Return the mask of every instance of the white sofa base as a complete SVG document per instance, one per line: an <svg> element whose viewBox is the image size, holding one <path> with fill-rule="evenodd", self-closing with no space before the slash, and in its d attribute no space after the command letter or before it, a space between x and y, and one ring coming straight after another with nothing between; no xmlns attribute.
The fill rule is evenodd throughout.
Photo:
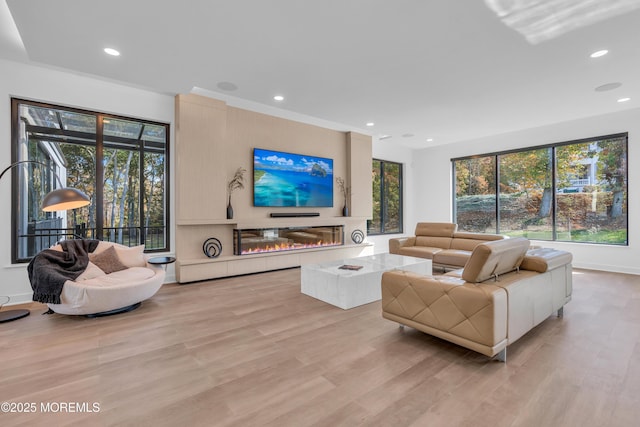
<svg viewBox="0 0 640 427"><path fill-rule="evenodd" d="M150 298L160 289L164 280L165 273L162 267L151 266L147 267L133 267L96 278L79 282L69 281L65 282L61 296L62 304L48 304L49 308L56 313L70 315L85 315L102 313L130 306Z"/></svg>

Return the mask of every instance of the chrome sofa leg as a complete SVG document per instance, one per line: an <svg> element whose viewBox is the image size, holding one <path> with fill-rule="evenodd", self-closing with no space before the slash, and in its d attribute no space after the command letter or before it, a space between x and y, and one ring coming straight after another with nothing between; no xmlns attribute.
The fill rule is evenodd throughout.
<svg viewBox="0 0 640 427"><path fill-rule="evenodd" d="M557 310L557 316L558 318L562 318L563 316L564 307L561 307L561 308Z"/></svg>
<svg viewBox="0 0 640 427"><path fill-rule="evenodd" d="M501 362L506 363L507 348L505 347L503 350L496 354L495 359Z"/></svg>

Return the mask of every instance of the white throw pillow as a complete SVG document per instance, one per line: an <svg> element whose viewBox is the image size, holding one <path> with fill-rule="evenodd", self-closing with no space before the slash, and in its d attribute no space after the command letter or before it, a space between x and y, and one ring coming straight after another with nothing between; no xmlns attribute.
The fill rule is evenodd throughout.
<svg viewBox="0 0 640 427"><path fill-rule="evenodd" d="M91 279L106 275L106 273L96 265L90 261L87 267L84 272L83 272L74 280L77 282Z"/></svg>
<svg viewBox="0 0 640 427"><path fill-rule="evenodd" d="M128 267L146 267L146 258L144 254L144 245L138 245L140 246L131 247L115 246L116 252L121 262Z"/></svg>

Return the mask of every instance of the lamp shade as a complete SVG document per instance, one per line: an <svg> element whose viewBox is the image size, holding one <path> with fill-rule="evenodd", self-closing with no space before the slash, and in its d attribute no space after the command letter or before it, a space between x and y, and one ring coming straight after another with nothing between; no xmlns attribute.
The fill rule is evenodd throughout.
<svg viewBox="0 0 640 427"><path fill-rule="evenodd" d="M90 200L88 196L78 189L72 188L63 188L59 189L56 189L50 192L43 198L42 205L42 211L49 212L73 209L85 206L90 204Z"/></svg>

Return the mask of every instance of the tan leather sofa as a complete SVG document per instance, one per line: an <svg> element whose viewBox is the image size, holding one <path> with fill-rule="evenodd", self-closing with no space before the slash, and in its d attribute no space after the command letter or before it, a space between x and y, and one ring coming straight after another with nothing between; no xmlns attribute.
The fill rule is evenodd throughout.
<svg viewBox="0 0 640 427"><path fill-rule="evenodd" d="M441 268L446 270L463 268L477 245L490 241L505 239L505 235L465 232L457 232L457 223L422 222L417 224L414 237L394 238L389 240L389 253L431 259L435 268Z"/></svg>
<svg viewBox="0 0 640 427"><path fill-rule="evenodd" d="M440 276L426 276L400 270L385 272L382 277L382 314L384 318L409 326L491 357L496 356L498 360L506 361L506 348L555 312L561 317L564 305L571 300L572 286L572 255L568 252L545 248L529 250L529 241L523 237L489 242L477 245L464 269L450 272Z"/></svg>

